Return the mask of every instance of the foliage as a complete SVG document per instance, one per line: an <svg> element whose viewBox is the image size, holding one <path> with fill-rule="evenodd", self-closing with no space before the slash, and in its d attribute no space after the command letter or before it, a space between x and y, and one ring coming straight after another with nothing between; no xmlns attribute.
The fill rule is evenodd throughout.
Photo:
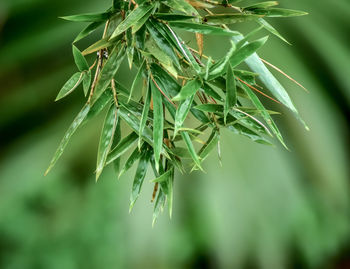
<svg viewBox="0 0 350 269"><path fill-rule="evenodd" d="M198 0L148 1L141 0L127 2L114 0L112 6L106 12L84 14L62 17L68 21L89 22L88 26L78 34L73 43L73 56L79 72L75 73L64 85L55 100L58 100L68 95L82 84L87 101L65 134L46 172L48 173L62 154L69 140L78 128L108 107L101 135L98 150L96 174L96 181L106 165L113 164L119 176L138 162L131 195L131 210L139 195L150 163L156 178L151 182L155 184L152 200L155 200L154 215L155 220L167 201L171 216L174 176L176 169L183 173L188 165L192 170L197 169L203 170L202 163L211 151L216 148L220 155L220 129L226 128L234 133L245 136L258 143L271 144L267 137L274 136L287 148L282 136L271 115L278 113L266 109L257 94L289 108L300 121L306 126L285 89L268 70L256 52L267 42L268 36L251 41L253 36L264 29L286 41L265 19L271 17L288 17L305 15L305 12L276 8L277 1L269 1L246 5L241 1L225 1L221 2ZM230 48L222 58L215 60L204 54L204 35L228 36L230 40ZM137 73L129 90L118 81L118 69L126 58L130 68L137 68ZM102 38L81 51L74 44L105 24ZM227 25L249 21L257 22L258 27L246 35L230 29ZM189 46L175 29L195 33L197 44L197 50ZM85 56L97 52L97 58L90 67ZM125 163L124 167L120 172L120 159L133 149ZM274 97L269 96L256 82L257 77ZM241 68L243 62L251 69L249 71ZM121 128L122 121L131 129ZM196 143L200 144L199 150Z"/></svg>

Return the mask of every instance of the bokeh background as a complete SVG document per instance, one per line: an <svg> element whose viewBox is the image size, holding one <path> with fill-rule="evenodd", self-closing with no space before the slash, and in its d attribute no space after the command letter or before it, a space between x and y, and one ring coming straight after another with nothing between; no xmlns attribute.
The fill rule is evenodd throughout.
<svg viewBox="0 0 350 269"><path fill-rule="evenodd" d="M80 130L72 140L65 154L47 177L42 176L62 136L83 103L82 91L77 91L61 102L53 103L56 93L75 69L71 53L71 41L84 25L59 20L57 16L106 10L110 0L89 1L51 0L0 0L0 262L0 268L22 269L125 268L248 268L278 269L283 268L350 268L349 173L350 29L350 1L307 0L281 1L283 7L308 11L311 15L300 18L268 20L294 45L288 45L273 36L259 54L285 71L309 88L309 94L278 74L311 129L308 133L285 109L277 119L291 151L287 151L278 145L274 147L264 146L227 132L222 135L222 168L215 153L205 163L206 173L195 172L186 176L176 175L173 219L169 220L167 213L163 213L153 229L151 225L153 206L150 202L152 187L146 179L141 196L132 213L128 213L129 194L134 170L117 180L111 168L107 168L96 185L94 178L94 171L99 131L103 118L103 114ZM229 45L216 39L205 39L207 51L216 55ZM135 71L130 72L125 66L119 73L122 82L129 85ZM93 37L77 44L83 49ZM269 108L280 109L273 104L267 103ZM236 24L235 29L249 31Z"/></svg>

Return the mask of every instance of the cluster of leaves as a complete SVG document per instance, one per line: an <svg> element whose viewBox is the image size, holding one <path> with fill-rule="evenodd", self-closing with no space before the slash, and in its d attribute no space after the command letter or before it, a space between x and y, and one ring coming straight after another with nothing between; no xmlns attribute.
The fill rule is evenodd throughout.
<svg viewBox="0 0 350 269"><path fill-rule="evenodd" d="M167 201L171 216L174 175L175 168L184 173L186 164L192 169L202 169L202 163L214 148L219 149L220 129L226 128L236 134L243 135L258 143L269 144L268 136L275 136L285 146L282 136L271 115L277 113L266 109L258 97L260 95L286 106L304 124L286 91L265 66L264 62L255 52L266 43L268 36L250 42L254 34L264 29L287 42L265 19L271 17L286 17L306 15L299 11L276 8L277 1L268 1L245 6L244 1L234 0L215 1L209 0L134 0L128 1L114 0L111 8L102 13L85 14L63 17L65 20L91 23L79 33L73 43L73 55L79 71L68 80L59 93L56 101L68 95L82 83L87 102L71 124L54 156L46 173L51 169L62 154L69 140L78 128L107 107L107 111L101 134L97 158L96 181L106 165L112 164L119 176L132 167L138 160L131 196L130 210L138 198L149 164L153 170L155 177L151 182L155 184L152 200L155 199L154 216L155 220ZM229 36L232 46L221 59L214 60L203 53L203 35ZM118 70L126 57L130 67L138 70L129 90L118 81ZM105 24L102 38L81 52L74 44ZM226 26L247 21L257 22L258 28L245 35ZM185 43L175 29L194 33L197 43L197 50ZM84 56L97 52L97 60L90 66ZM257 77L274 97L263 92L263 88L255 83ZM238 68L244 61L251 71ZM131 151L121 169L121 159ZM131 128L121 128L122 121Z"/></svg>

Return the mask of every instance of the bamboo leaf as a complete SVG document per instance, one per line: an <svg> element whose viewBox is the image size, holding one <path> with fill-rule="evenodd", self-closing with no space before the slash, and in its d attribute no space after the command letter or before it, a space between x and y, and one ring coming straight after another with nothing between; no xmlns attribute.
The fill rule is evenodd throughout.
<svg viewBox="0 0 350 269"><path fill-rule="evenodd" d="M153 7L154 6L147 3L145 3L139 6L130 13L125 19L125 20L120 23L113 33L111 37L111 39L119 35L135 24L138 21L144 17Z"/></svg>
<svg viewBox="0 0 350 269"><path fill-rule="evenodd" d="M284 147L288 149L278 128L274 122L272 118L260 101L258 98L250 88L244 84L240 83L241 87L245 90L253 104L255 105L255 107L261 111L261 115L264 119L273 132Z"/></svg>
<svg viewBox="0 0 350 269"><path fill-rule="evenodd" d="M95 90L91 100L92 103L94 103L106 89L110 84L112 79L113 79L121 64L125 56L125 52L124 47L121 48L115 47L105 64L98 78L98 82L97 82Z"/></svg>
<svg viewBox="0 0 350 269"><path fill-rule="evenodd" d="M254 14L261 15L268 17L289 17L304 16L308 14L309 13L301 11L295 10L286 9L278 8L270 8L268 9L254 9Z"/></svg>
<svg viewBox="0 0 350 269"><path fill-rule="evenodd" d="M219 35L229 36L240 35L240 33L236 31L233 31L209 25L196 23L188 22L183 22L177 21L175 22L169 22L169 25L180 29L196 33Z"/></svg>
<svg viewBox="0 0 350 269"><path fill-rule="evenodd" d="M178 107L176 111L175 120L175 124L174 137L175 137L177 133L182 126L191 108L194 97L194 93L193 95L182 101Z"/></svg>
<svg viewBox="0 0 350 269"><path fill-rule="evenodd" d="M137 73L133 81L130 91L128 102L129 102L136 88L138 83L139 83L141 79L142 81L142 73L144 72L146 63L146 60L144 60L142 64L139 68Z"/></svg>
<svg viewBox="0 0 350 269"><path fill-rule="evenodd" d="M199 89L201 85L201 83L197 78L186 83L184 87L181 90L172 100L175 101L180 101L188 98L194 95Z"/></svg>
<svg viewBox="0 0 350 269"><path fill-rule="evenodd" d="M206 15L203 19L203 21L209 24L219 25L224 24L232 24L240 22L244 22L254 20L260 17L263 17L263 15L251 14L231 13L233 14L224 14Z"/></svg>
<svg viewBox="0 0 350 269"><path fill-rule="evenodd" d="M153 128L154 150L154 154L155 162L157 170L159 170L159 166L160 156L162 150L163 140L163 129L164 125L163 110L163 104L161 94L157 87L156 87L153 82L151 87L153 100L153 110L154 114L153 123Z"/></svg>
<svg viewBox="0 0 350 269"><path fill-rule="evenodd" d="M91 70L87 70L89 71L84 72L83 79L83 84L84 96L86 96L87 95L91 85L91 78L92 80L91 74Z"/></svg>
<svg viewBox="0 0 350 269"><path fill-rule="evenodd" d="M147 172L147 170L149 159L150 156L149 151L145 150L141 156L135 175L133 183L131 195L130 200L130 207L129 211L130 213L136 201L139 196L143 182Z"/></svg>
<svg viewBox="0 0 350 269"><path fill-rule="evenodd" d="M88 114L88 113L90 109L90 105L86 104L79 113L74 120L67 131L66 132L63 138L50 163L50 164L45 173L46 176L53 167L57 161L61 156L63 154L64 150L68 143L70 139L75 132L80 126Z"/></svg>
<svg viewBox="0 0 350 269"><path fill-rule="evenodd" d="M125 163L123 168L120 173L119 176L120 177L133 166L133 165L141 156L143 151L144 152L146 149L146 147L142 147L142 150L138 148L135 148L134 150ZM143 145L145 145L144 143Z"/></svg>
<svg viewBox="0 0 350 269"><path fill-rule="evenodd" d="M112 150L108 155L106 161L106 165L110 164L112 162L124 154L127 150L131 148L134 143L136 142L138 137L136 133L134 132L130 133L130 134L120 141L120 143L114 148Z"/></svg>
<svg viewBox="0 0 350 269"><path fill-rule="evenodd" d="M306 130L310 130L309 129L305 122L304 122L289 96L287 92L277 79L273 76L271 72L269 71L256 53L254 53L246 59L245 58L245 63L249 66L252 71L259 74L259 78L265 85L269 90L277 99L279 101L292 111L297 119L303 124ZM232 37L237 42L243 38L241 37Z"/></svg>
<svg viewBox="0 0 350 269"><path fill-rule="evenodd" d="M71 78L66 82L59 92L55 100L56 101L57 101L63 98L68 95L72 92L79 86L83 79L83 73L78 72L74 74L73 74Z"/></svg>
<svg viewBox="0 0 350 269"><path fill-rule="evenodd" d="M149 78L148 79L144 105L143 106L142 114L140 122L139 133L138 131L140 139L139 140L138 146L140 149L141 143L141 138L145 128L149 112L151 100L151 89L150 85Z"/></svg>
<svg viewBox="0 0 350 269"><path fill-rule="evenodd" d="M93 22L91 23L85 28L80 32L74 40L73 43L75 43L79 41L92 33L99 27L103 24L103 21L98 21L100 22Z"/></svg>
<svg viewBox="0 0 350 269"><path fill-rule="evenodd" d="M202 166L201 168L200 160L196 152L189 135L187 132L181 132L181 135L184 141L191 156L196 165L199 169L203 171Z"/></svg>
<svg viewBox="0 0 350 269"><path fill-rule="evenodd" d="M62 19L75 22L103 22L108 20L110 16L110 14L109 12L105 12L103 13L90 13L74 15L59 17Z"/></svg>
<svg viewBox="0 0 350 269"><path fill-rule="evenodd" d="M224 110L224 120L226 123L226 118L228 113L231 108L231 107L235 106L235 105L237 101L237 93L236 84L234 76L234 73L230 64L229 63L227 67L226 84L226 96Z"/></svg>
<svg viewBox="0 0 350 269"><path fill-rule="evenodd" d="M106 162L108 154L110 151L112 144L116 126L118 118L117 115L117 109L116 107L113 103L107 113L103 126L99 144L98 148L97 159L96 178L96 182L101 174Z"/></svg>
<svg viewBox="0 0 350 269"><path fill-rule="evenodd" d="M81 72L89 70L89 66L85 58L80 51L75 45L72 45L73 53L74 58L76 65Z"/></svg>

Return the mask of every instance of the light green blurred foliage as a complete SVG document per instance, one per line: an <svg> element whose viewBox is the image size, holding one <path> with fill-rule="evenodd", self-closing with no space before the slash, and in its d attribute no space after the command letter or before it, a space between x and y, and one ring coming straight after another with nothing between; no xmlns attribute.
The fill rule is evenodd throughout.
<svg viewBox="0 0 350 269"><path fill-rule="evenodd" d="M95 185L93 170L99 132L103 115L79 131L79 137L73 140L66 153L49 176L43 178L43 173L56 146L83 101L82 91L75 93L63 102L53 103L56 93L73 70L70 42L81 26L58 20L58 16L81 12L104 10L109 1L44 1L23 1L5 0L0 3L0 126L1 130L0 175L0 268L245 268L333 268L346 258L346 252L349 248L349 161L348 150L349 120L345 117L349 110L350 91L349 62L350 3L346 0L333 1L331 9L328 1L305 0L281 1L281 6L308 11L310 16L286 21L277 20L274 24L294 46L288 46L273 36L260 53L265 59L286 71L309 89L307 94L280 76L310 128L307 133L286 110L278 121L291 151L278 147L269 147L256 144L227 132L223 132L221 146L223 163L221 168L215 155L205 161L206 174L197 172L184 176L178 175L175 183L174 210L172 221L163 215L153 230L151 224L151 202L152 186L147 184L132 214L128 214L128 203L133 171L127 173L118 181L109 168ZM209 39L204 41L208 51L214 54L219 51L217 40ZM125 68L119 73L128 86L135 73Z"/></svg>

